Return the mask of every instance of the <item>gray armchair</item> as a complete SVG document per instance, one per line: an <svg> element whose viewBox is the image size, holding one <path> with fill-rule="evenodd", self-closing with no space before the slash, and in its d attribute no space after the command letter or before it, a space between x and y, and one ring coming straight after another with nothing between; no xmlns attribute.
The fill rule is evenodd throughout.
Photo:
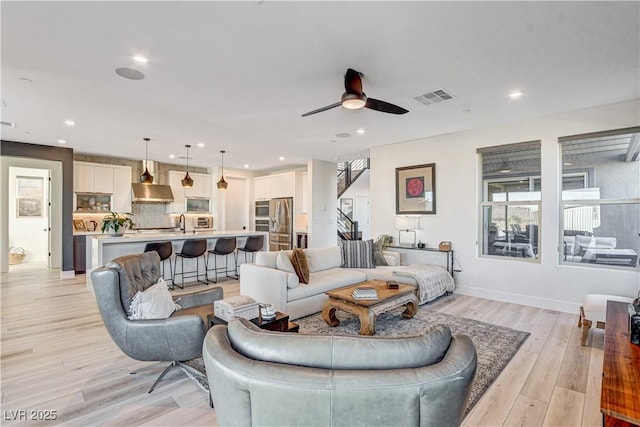
<svg viewBox="0 0 640 427"><path fill-rule="evenodd" d="M128 255L114 259L104 267L94 270L91 275L98 307L104 323L111 337L125 354L134 359L142 361L167 361L171 363L167 366L149 389L150 394L157 384L171 368L178 366L187 366L180 363L201 356L203 343L207 328L201 316L194 314L173 316L166 319L140 320L128 320L131 300L137 291L142 291L158 281L161 276L160 269L160 259L157 252L152 251L137 255ZM223 297L222 288L217 287L206 291L182 296L178 302L185 309L201 306L210 305L213 313L213 302Z"/></svg>
<svg viewBox="0 0 640 427"><path fill-rule="evenodd" d="M475 347L466 335L453 336L446 325L431 325L421 337L389 338L350 336L303 335L260 330L248 320L235 318L226 326L215 326L208 332L204 342L203 357L218 422L224 426L258 425L387 426L413 425L430 426L458 426L463 419L477 362Z"/></svg>

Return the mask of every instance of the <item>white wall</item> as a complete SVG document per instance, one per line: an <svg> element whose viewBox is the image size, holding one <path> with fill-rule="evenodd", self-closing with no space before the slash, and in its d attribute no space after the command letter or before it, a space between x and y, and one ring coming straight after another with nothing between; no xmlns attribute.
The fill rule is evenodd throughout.
<svg viewBox="0 0 640 427"><path fill-rule="evenodd" d="M639 270L559 265L558 245L559 237L559 193L560 153L557 137L638 126L640 114L640 101L634 101L559 114L457 133L384 146L371 149L371 187L377 190L370 194L372 235L384 234L397 235L395 228L395 168L433 162L436 166L436 186L437 214L421 216L421 240L434 247L441 240L453 241L457 268L463 271L456 274L457 292L483 297L575 313L583 295L589 293L599 293L635 296L640 285ZM476 148L540 139L542 143L542 196L540 262L512 259L480 258L477 253L480 174Z"/></svg>
<svg viewBox="0 0 640 427"><path fill-rule="evenodd" d="M322 247L335 246L337 242L336 206L337 190L337 163L317 160L310 160L308 163L308 177L311 205L308 219L309 247Z"/></svg>

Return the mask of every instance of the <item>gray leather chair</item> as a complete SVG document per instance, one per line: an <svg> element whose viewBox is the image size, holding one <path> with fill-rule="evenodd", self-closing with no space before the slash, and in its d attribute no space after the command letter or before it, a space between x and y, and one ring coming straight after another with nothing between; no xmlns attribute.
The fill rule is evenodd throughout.
<svg viewBox="0 0 640 427"><path fill-rule="evenodd" d="M226 326L215 326L208 332L204 342L203 357L218 422L224 426L266 425L325 426L457 426L462 422L477 364L476 348L466 335L453 336L446 325L431 325L421 337L389 338L349 336L305 335L261 330L245 319L235 318Z"/></svg>
<svg viewBox="0 0 640 427"><path fill-rule="evenodd" d="M114 259L104 267L94 270L91 275L98 307L104 323L111 337L125 354L134 359L142 361L166 361L170 362L150 388L149 394L171 368L178 366L188 367L180 362L196 358L201 356L203 343L207 328L201 316L194 314L173 316L166 319L140 320L129 320L131 300L137 291L143 291L153 284L161 277L160 258L157 252L152 251L137 255L128 255ZM186 309L209 305L213 313L213 301L224 298L222 288L216 287L203 292L181 295L177 303Z"/></svg>

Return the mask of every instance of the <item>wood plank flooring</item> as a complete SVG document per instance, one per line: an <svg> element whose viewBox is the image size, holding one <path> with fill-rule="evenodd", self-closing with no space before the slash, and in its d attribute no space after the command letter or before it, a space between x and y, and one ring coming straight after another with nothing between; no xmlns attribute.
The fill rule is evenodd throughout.
<svg viewBox="0 0 640 427"><path fill-rule="evenodd" d="M86 290L84 274L69 280L59 280L59 271L23 264L11 267L10 273L0 275L0 319L1 351L0 355L1 425L6 426L19 425L126 426L178 426L217 425L215 410L208 407L207 394L180 370L173 369L150 395L147 390L165 364L134 361L124 355L112 341L103 325L92 294ZM576 327L577 316L547 310L454 294L440 299L426 307L443 312L528 331L531 335L520 350L464 421L464 426L600 426L602 421L599 405L603 350L580 346L580 330ZM233 279L220 283L226 297L239 294L239 283ZM34 419L34 415L47 415L46 411L56 411L55 421ZM130 376L130 372L145 367L155 367ZM187 287L188 293L205 285Z"/></svg>

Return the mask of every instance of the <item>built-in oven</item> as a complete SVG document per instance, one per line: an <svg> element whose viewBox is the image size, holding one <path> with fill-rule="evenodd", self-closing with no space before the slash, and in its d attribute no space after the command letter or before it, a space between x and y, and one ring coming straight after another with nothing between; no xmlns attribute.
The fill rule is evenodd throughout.
<svg viewBox="0 0 640 427"><path fill-rule="evenodd" d="M264 232L268 232L270 231L269 226L269 219L264 219L256 218L255 221L255 231Z"/></svg>
<svg viewBox="0 0 640 427"><path fill-rule="evenodd" d="M258 218L268 218L269 216L269 203L268 199L263 201L256 201L255 204L255 217Z"/></svg>

